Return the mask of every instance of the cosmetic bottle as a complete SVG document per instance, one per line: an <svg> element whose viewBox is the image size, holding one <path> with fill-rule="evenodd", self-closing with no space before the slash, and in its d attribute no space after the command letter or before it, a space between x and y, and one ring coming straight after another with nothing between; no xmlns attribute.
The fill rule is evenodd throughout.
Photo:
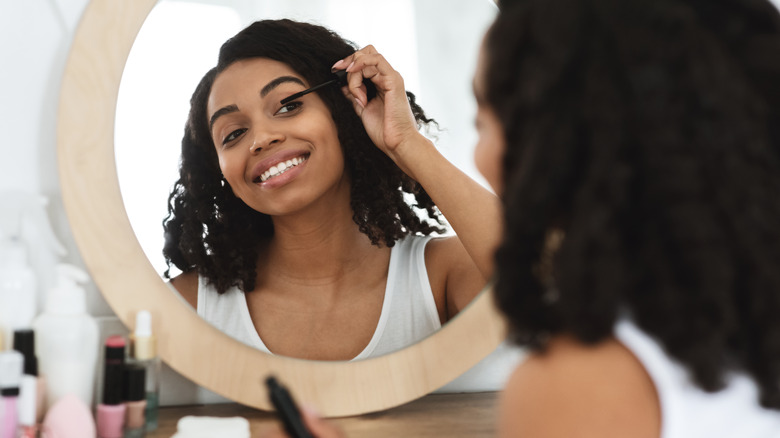
<svg viewBox="0 0 780 438"><path fill-rule="evenodd" d="M124 385L123 398L126 408L124 438L142 438L145 434L145 427L146 423L145 414L147 402L146 399L146 368L138 364L126 364L124 370Z"/></svg>
<svg viewBox="0 0 780 438"><path fill-rule="evenodd" d="M3 326L2 330L6 336L4 344L9 345L14 329L30 327L37 310L37 285L33 271L27 262L27 251L25 245L18 239L6 239L0 238L0 322Z"/></svg>
<svg viewBox="0 0 780 438"><path fill-rule="evenodd" d="M150 431L157 429L158 417L159 394L161 363L156 353L156 340L152 330L152 320L150 312L142 310L137 313L134 331L130 337L130 354L131 362L143 366L146 371L146 412L145 414L146 422L145 430Z"/></svg>
<svg viewBox="0 0 780 438"><path fill-rule="evenodd" d="M55 286L57 280L56 268L60 257L66 254L65 249L56 237L48 217L46 209L48 202L47 198L39 194L17 190L0 190L0 204L2 208L0 212L0 240L13 241L20 244L25 248L26 256L25 264L32 269L37 286L35 296L31 298L36 304L31 317L42 311L42 307L45 302L45 293ZM18 328L29 327L29 323L13 327Z"/></svg>
<svg viewBox="0 0 780 438"><path fill-rule="evenodd" d="M66 394L75 394L88 406L92 406L95 378L99 348L99 338L97 322L86 312L85 291L77 284L88 281L86 273L73 266L62 264L57 267L59 279L58 285L49 292L44 312L36 318L33 324L36 340L36 348L41 376L46 377L46 409L50 408L54 403Z"/></svg>
<svg viewBox="0 0 780 438"><path fill-rule="evenodd" d="M20 389L23 367L23 356L18 351L7 351L5 352L0 352L0 438L17 438L18 418L18 398L20 393Z"/></svg>
<svg viewBox="0 0 780 438"><path fill-rule="evenodd" d="M126 408L122 401L125 348L126 344L122 336L111 336L106 340L103 384L102 393L102 401L97 408L97 430L98 438L122 438Z"/></svg>
<svg viewBox="0 0 780 438"><path fill-rule="evenodd" d="M35 336L33 330L29 329L19 330L14 332L13 348L24 356L24 362L21 391L19 400L20 424L25 427L32 428L43 419L45 392L45 379L38 376L38 363L35 353Z"/></svg>

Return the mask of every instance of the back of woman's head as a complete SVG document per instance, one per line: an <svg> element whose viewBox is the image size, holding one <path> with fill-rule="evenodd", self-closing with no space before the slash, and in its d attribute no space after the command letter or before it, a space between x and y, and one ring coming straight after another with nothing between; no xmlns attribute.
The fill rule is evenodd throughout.
<svg viewBox="0 0 780 438"><path fill-rule="evenodd" d="M610 337L615 321L624 314L661 342L667 352L690 370L696 383L708 391L723 387L725 374L734 368L749 373L760 386L762 404L780 409L780 227L780 146L776 121L780 104L776 78L771 84L766 72L780 71L780 16L767 1L597 0L527 0L506 4L487 37L486 100L501 120L507 144L504 165L506 236L497 254L497 298L518 343L542 349L549 336L567 332L590 344Z"/></svg>
<svg viewBox="0 0 780 438"><path fill-rule="evenodd" d="M246 291L254 289L259 243L273 235L273 226L269 216L252 209L234 196L230 187L222 177L208 123L207 102L215 77L237 61L254 58L266 58L285 63L311 86L332 79L331 65L357 50L354 45L322 26L288 20L266 20L255 22L224 43L220 50L217 66L204 76L191 98L191 107L182 144L180 176L169 197L169 215L164 221L166 241L164 253L169 266L174 265L184 272L195 269L222 293L234 285ZM345 170L349 176L353 219L360 229L374 244L392 246L397 240L410 233L428 234L442 231L440 215L433 202L421 186L402 172L398 166L372 143L353 107L337 86L320 89L317 93L328 108L336 125L345 163ZM413 94L406 93L419 126L431 122L416 103ZM421 218L404 198L405 191L417 207L427 212L428 220Z"/></svg>

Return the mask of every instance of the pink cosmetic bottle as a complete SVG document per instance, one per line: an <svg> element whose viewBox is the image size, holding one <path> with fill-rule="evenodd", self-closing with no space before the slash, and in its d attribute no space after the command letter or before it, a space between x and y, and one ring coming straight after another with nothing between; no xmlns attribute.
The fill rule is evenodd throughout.
<svg viewBox="0 0 780 438"><path fill-rule="evenodd" d="M0 438L17 438L18 416L18 410L17 405L22 377L23 365L23 358L22 354L16 351L8 351L4 352L0 352Z"/></svg>
<svg viewBox="0 0 780 438"><path fill-rule="evenodd" d="M143 366L146 370L145 380L146 384L146 395L145 428L147 432L157 429L161 363L156 352L156 339L152 330L152 317L150 311L142 310L137 313L135 328L129 339L129 362Z"/></svg>
<svg viewBox="0 0 780 438"><path fill-rule="evenodd" d="M145 426L146 422L145 413L147 403L146 396L146 367L136 364L126 364L124 371L124 393L123 397L126 408L124 438L142 438L145 434Z"/></svg>
<svg viewBox="0 0 780 438"><path fill-rule="evenodd" d="M105 358L102 401L97 408L97 430L98 438L122 438L126 407L122 402L124 357L125 357L125 340L120 336L112 336L107 339L105 349Z"/></svg>

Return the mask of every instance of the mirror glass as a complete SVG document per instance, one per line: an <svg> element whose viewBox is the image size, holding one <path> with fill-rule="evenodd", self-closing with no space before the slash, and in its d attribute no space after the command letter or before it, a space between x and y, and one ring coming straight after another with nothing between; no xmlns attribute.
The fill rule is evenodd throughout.
<svg viewBox="0 0 780 438"><path fill-rule="evenodd" d="M219 48L225 40L256 20L285 18L322 24L361 47L373 44L403 77L408 90L413 92L428 116L436 119L440 128L429 133L440 151L453 163L481 184L488 187L473 165L473 147L477 139L473 121L475 105L471 90L471 82L481 37L498 12L492 0L288 0L284 1L208 0L187 1L162 0L155 6L138 34L125 67L119 91L115 127L115 155L122 198L133 230L151 264L160 275L167 269L162 254L163 240L162 221L167 213L167 197L177 177L181 141L192 93L203 74L215 64Z"/></svg>

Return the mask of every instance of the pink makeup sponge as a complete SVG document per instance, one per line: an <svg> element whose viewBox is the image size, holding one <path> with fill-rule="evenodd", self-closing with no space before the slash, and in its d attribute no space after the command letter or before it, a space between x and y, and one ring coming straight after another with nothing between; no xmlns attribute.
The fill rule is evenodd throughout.
<svg viewBox="0 0 780 438"><path fill-rule="evenodd" d="M43 422L43 428L44 436L48 438L96 438L96 430L93 417L88 407L79 398L72 394L68 394L56 402L48 411Z"/></svg>

